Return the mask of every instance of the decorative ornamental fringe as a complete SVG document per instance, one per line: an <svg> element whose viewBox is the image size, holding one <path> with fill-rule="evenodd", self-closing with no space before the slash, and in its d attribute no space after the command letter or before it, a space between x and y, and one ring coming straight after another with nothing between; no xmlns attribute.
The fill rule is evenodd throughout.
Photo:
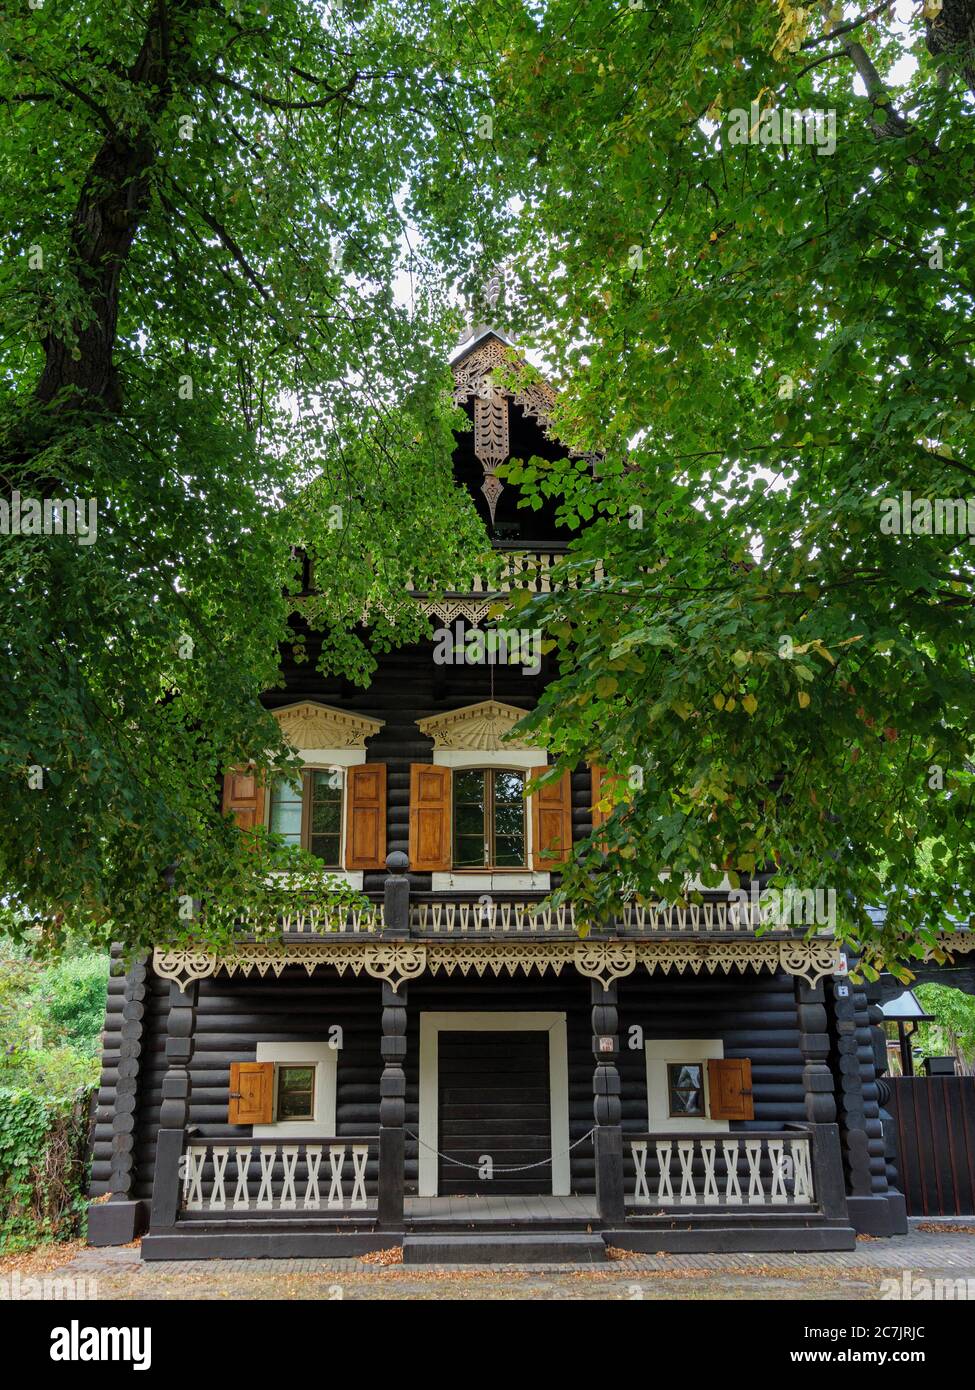
<svg viewBox="0 0 975 1390"><path fill-rule="evenodd" d="M153 964L156 973L185 989L187 983L214 975L220 969L232 974L280 975L287 966L302 965L310 975L318 967L332 966L342 975L347 970L383 981L393 989L425 972L482 976L553 971L557 976L567 965L607 987L642 966L649 972L708 973L769 969L801 977L812 986L839 967L839 947L832 939L807 941L791 940L691 942L669 941L410 941L381 943L320 941L279 945L246 944L224 956L200 951L155 949Z"/></svg>

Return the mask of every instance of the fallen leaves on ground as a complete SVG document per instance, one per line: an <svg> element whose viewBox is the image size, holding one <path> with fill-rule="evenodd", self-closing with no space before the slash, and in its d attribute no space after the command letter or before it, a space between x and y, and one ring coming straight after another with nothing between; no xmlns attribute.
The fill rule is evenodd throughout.
<svg viewBox="0 0 975 1390"><path fill-rule="evenodd" d="M370 1252L360 1256L361 1261L368 1264L376 1264L384 1267L403 1264L403 1248L399 1246Z"/></svg>
<svg viewBox="0 0 975 1390"><path fill-rule="evenodd" d="M915 1229L924 1232L940 1234L956 1234L975 1235L975 1224L961 1224L926 1222L917 1224Z"/></svg>
<svg viewBox="0 0 975 1390"><path fill-rule="evenodd" d="M23 1277L47 1273L60 1268L67 1264L87 1248L83 1240L78 1239L72 1241L40 1245L28 1250L0 1256L0 1276L9 1276L18 1271Z"/></svg>

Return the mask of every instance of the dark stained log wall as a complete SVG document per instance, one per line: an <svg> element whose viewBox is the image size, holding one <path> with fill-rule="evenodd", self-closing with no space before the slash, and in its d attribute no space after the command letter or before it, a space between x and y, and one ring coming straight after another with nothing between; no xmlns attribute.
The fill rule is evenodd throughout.
<svg viewBox="0 0 975 1390"><path fill-rule="evenodd" d="M218 977L200 982L190 1121L209 1136L247 1136L249 1129L226 1126L230 1062L254 1059L258 1040L325 1040L332 1025L342 1026L345 1046L338 1056L337 1133L378 1134L379 1110L381 993L378 981L320 970L310 977L299 967L289 967L280 977ZM619 983L623 1134L644 1131L648 1122L644 1050L629 1047L631 1026L642 1026L645 1038L723 1038L726 1055L752 1058L756 1119L741 1127L759 1129L805 1118L793 979L783 975L653 976L641 972ZM410 983L406 1072L406 1129L417 1134L419 1023L420 1011L565 1011L568 1023L570 1143L582 1138L592 1127L592 1043L589 981L573 972L561 976L499 978L423 977ZM163 1052L168 984L152 976L151 1004L144 1050L135 1196L150 1194L161 1081L166 1066ZM594 1173L591 1140L572 1151L573 1190L592 1192ZM417 1142L406 1134L407 1191L416 1190Z"/></svg>
<svg viewBox="0 0 975 1390"><path fill-rule="evenodd" d="M889 1189L883 1127L881 1119L873 1036L866 988L851 986L854 1008L859 1079L862 1090L863 1124L867 1139L868 1164L871 1193L885 1194Z"/></svg>
<svg viewBox="0 0 975 1390"><path fill-rule="evenodd" d="M111 951L105 1019L102 1035L102 1068L96 1102L90 1189L92 1196L99 1196L109 1190L113 1151L113 1123L119 1071L126 983L123 975L113 973L121 968L121 952L115 947ZM153 983L151 976L146 984L150 989Z"/></svg>

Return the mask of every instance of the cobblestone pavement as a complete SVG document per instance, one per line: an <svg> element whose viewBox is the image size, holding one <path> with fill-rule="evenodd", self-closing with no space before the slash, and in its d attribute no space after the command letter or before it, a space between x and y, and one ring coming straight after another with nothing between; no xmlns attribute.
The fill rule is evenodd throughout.
<svg viewBox="0 0 975 1390"><path fill-rule="evenodd" d="M369 1299L478 1299L491 1300L554 1299L756 1299L797 1300L827 1298L858 1300L905 1296L904 1271L910 1279L965 1279L968 1297L975 1301L975 1233L942 1234L913 1231L906 1236L882 1240L859 1240L855 1251L813 1254L646 1255L594 1266L514 1265L486 1267L440 1266L418 1269L396 1265L383 1267L358 1260L231 1260L142 1262L137 1247L81 1250L62 1267L44 1269L44 1277L85 1279L87 1296L103 1299Z"/></svg>

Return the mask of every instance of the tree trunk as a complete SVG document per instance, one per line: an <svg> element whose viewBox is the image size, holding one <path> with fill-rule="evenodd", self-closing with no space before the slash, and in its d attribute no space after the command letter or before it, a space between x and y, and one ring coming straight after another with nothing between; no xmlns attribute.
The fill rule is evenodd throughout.
<svg viewBox="0 0 975 1390"><path fill-rule="evenodd" d="M149 203L149 174L158 150L154 125L167 106L201 0L159 0L150 17L139 54L127 75L129 82L146 90L145 118L138 130L119 130L105 113L102 117L107 134L85 178L72 219L70 269L89 301L92 316L88 322L73 324L71 341L50 333L44 340L45 364L34 394L42 403L116 411L122 402L113 358L117 329L120 276Z"/></svg>

